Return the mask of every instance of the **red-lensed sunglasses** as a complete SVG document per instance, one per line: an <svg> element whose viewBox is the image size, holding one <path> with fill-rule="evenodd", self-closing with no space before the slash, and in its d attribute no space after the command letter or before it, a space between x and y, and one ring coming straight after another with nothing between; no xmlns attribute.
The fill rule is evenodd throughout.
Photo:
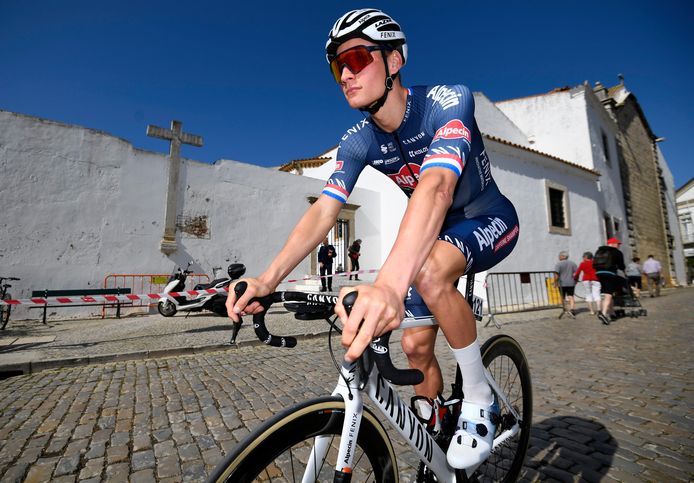
<svg viewBox="0 0 694 483"><path fill-rule="evenodd" d="M340 83L342 72L345 66L355 75L361 71L374 61L373 57L370 52L379 51L388 51L389 49L383 46L371 46L359 45L346 50L342 52L333 59L330 64L332 73L337 83Z"/></svg>

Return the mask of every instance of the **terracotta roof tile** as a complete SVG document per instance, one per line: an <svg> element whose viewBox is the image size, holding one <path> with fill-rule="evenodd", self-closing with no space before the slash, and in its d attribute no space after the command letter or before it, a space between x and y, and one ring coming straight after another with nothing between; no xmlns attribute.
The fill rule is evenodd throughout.
<svg viewBox="0 0 694 483"><path fill-rule="evenodd" d="M318 167L322 165L331 159L330 157L315 157L311 158L307 158L294 160L287 163L279 167L278 170L286 172L289 172L299 168L313 168Z"/></svg>

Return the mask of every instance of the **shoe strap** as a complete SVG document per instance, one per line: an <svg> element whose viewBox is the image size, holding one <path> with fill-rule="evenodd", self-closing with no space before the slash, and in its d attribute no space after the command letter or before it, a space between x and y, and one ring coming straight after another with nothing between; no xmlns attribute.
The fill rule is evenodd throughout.
<svg viewBox="0 0 694 483"><path fill-rule="evenodd" d="M498 416L497 412L492 410L494 405L484 406L466 401L464 400L461 407L460 417L464 420L476 423L482 420L492 422L494 417Z"/></svg>

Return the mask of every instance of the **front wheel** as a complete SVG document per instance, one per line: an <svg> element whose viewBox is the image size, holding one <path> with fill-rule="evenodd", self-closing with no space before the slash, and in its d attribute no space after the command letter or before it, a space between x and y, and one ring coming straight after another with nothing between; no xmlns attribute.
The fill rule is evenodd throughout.
<svg viewBox="0 0 694 483"><path fill-rule="evenodd" d="M176 304L175 304L169 300L164 301L160 301L158 304L158 309L159 313L165 317L170 317L176 314L177 311Z"/></svg>
<svg viewBox="0 0 694 483"><path fill-rule="evenodd" d="M0 319L1 329L4 330L9 320L12 306L10 305L4 305L0 306ZM7 296L6 299L10 299L12 297Z"/></svg>
<svg viewBox="0 0 694 483"><path fill-rule="evenodd" d="M303 481L309 462L318 471L310 481L333 481L337 454L345 413L344 401L338 396L329 396L304 402L277 415L263 424L257 429L217 466L208 481L226 482ZM353 463L352 482L398 482L396 459L393 448L384 428L376 417L368 408L364 407ZM311 461L312 449L318 439L328 445L326 459Z"/></svg>

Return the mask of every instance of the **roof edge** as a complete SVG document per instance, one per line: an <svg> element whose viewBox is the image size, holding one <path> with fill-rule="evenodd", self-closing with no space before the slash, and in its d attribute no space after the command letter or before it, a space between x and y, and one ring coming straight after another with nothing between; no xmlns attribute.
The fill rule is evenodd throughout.
<svg viewBox="0 0 694 483"><path fill-rule="evenodd" d="M483 133L484 137L493 141L513 147L549 158L567 165L597 176L601 176L601 173L593 169L587 168L576 163L565 160L556 156L523 146L489 134Z"/></svg>

